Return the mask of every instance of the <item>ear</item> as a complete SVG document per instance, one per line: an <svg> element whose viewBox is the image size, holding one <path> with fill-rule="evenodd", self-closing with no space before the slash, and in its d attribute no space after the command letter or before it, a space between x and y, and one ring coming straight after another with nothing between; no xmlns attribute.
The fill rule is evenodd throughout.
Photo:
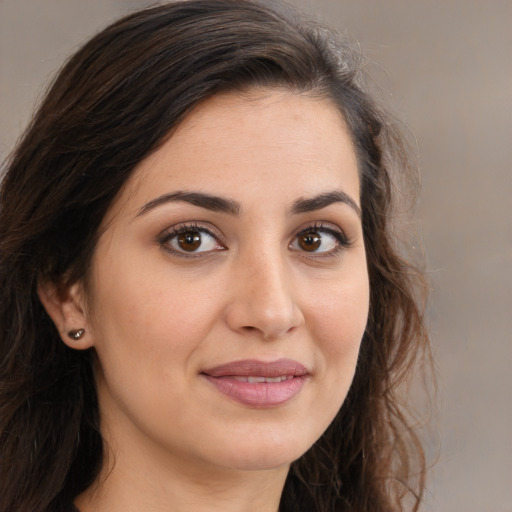
<svg viewBox="0 0 512 512"><path fill-rule="evenodd" d="M90 323L88 319L84 290L82 284L77 282L70 286L62 286L50 281L40 281L37 290L39 298L45 309L55 325L64 343L74 349L86 349L93 346L93 338ZM74 338L70 332L84 329L84 334L79 338Z"/></svg>

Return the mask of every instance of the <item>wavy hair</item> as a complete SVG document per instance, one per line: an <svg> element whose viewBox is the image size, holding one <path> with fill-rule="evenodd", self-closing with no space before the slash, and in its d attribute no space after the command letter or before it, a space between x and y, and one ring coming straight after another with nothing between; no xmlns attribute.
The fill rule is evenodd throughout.
<svg viewBox="0 0 512 512"><path fill-rule="evenodd" d="M400 384L410 376L414 362L423 356L428 342L422 321L421 274L401 257L390 226L393 203L393 175L403 176L409 168L401 137L386 113L373 101L364 84L359 53L347 41L285 7L247 0L190 0L171 3L136 12L112 24L89 41L64 65L7 163L0 191L0 512L51 512L65 510L76 496L92 484L101 468L103 453L91 352L75 351L66 347L38 299L37 286L41 280L70 284L86 276L102 219L137 164L158 148L196 105L219 92L240 91L255 87L279 87L329 98L344 117L356 149L360 175L363 228L370 280L370 312L353 383L341 409L323 436L291 467L281 500L280 511L363 512L417 510L422 497L425 469L423 450L399 401Z"/></svg>

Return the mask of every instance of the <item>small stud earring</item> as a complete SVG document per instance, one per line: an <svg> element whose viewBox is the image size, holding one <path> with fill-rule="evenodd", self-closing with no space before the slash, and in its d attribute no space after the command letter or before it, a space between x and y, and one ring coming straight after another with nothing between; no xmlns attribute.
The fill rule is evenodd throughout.
<svg viewBox="0 0 512 512"><path fill-rule="evenodd" d="M78 340L82 338L82 337L85 333L85 329L82 328L77 330L72 330L68 332L68 337L69 337L74 340Z"/></svg>

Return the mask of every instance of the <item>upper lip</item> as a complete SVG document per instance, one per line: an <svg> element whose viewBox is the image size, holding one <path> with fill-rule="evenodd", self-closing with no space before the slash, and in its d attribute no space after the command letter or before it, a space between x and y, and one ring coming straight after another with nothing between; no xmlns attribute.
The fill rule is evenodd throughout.
<svg viewBox="0 0 512 512"><path fill-rule="evenodd" d="M289 359L281 359L269 362L248 359L244 360L235 361L220 365L204 370L202 373L212 377L241 376L269 377L268 378L283 376L304 376L309 373L305 366L296 361Z"/></svg>

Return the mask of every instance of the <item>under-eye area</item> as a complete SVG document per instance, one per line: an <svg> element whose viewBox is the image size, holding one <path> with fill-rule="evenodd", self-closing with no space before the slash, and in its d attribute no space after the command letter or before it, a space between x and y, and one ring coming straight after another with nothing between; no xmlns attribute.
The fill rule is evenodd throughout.
<svg viewBox="0 0 512 512"><path fill-rule="evenodd" d="M341 228L335 225L318 222L301 230L294 238L289 246L291 250L307 253L304 255L319 257L330 257L337 256L351 245L351 241L347 237Z"/></svg>

